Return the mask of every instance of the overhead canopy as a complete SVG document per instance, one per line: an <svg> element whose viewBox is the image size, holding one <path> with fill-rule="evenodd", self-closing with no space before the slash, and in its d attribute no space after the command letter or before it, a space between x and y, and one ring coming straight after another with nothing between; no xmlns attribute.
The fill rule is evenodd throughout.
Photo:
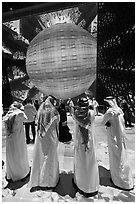
<svg viewBox="0 0 137 204"><path fill-rule="evenodd" d="M12 21L20 19L21 21L20 27L21 33L24 37L30 41L36 36L38 32L42 31L43 29L41 25L42 23L39 14L44 14L70 8L77 7L81 13L76 23L78 25L84 19L86 23L85 23L84 27L86 30L97 14L97 3L93 2L63 2L47 2L43 3L33 2L24 2L26 3L20 2L2 2L2 20L3 24L5 22ZM23 44L20 40L16 40L11 36L15 35L15 31L9 31L12 29L9 29L5 26L3 26L3 40L7 48L8 47L12 47L12 51L20 49L24 52L27 46ZM12 41L15 41L15 46L12 46ZM10 37L8 36L11 35ZM18 47L23 47L21 48Z"/></svg>
<svg viewBox="0 0 137 204"><path fill-rule="evenodd" d="M43 30L42 25L41 19L38 14L53 12L54 11L75 7L77 6L81 14L80 15L76 23L78 25L84 19L86 23L85 23L84 27L86 30L97 14L97 3L93 2L87 3L75 2L48 2L44 3L26 2L27 3L19 2L2 2L2 21L5 22L20 19L20 29L21 35L25 38L30 42L38 33L39 32ZM2 30L2 40L5 46L6 47L13 53L17 51L21 52L26 53L26 52L28 45L27 43L18 38L18 34L3 24Z"/></svg>
<svg viewBox="0 0 137 204"><path fill-rule="evenodd" d="M16 20L29 15L33 15L40 14L48 12L51 12L67 8L71 8L72 7L77 6L80 4L84 4L81 2L48 2L44 3L26 2L25 3L21 2L2 2L2 21L4 22Z"/></svg>

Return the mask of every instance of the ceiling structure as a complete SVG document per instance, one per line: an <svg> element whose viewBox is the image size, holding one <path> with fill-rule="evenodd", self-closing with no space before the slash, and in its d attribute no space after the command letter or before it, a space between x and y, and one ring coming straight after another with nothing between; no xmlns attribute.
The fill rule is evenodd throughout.
<svg viewBox="0 0 137 204"><path fill-rule="evenodd" d="M28 43L20 41L24 41L21 37L19 38L17 33L12 30L13 29L8 28L7 24L12 21L19 20L20 20L20 27L21 35L30 42L38 33L48 26L43 24L46 22L43 22L43 16L53 12L71 8L77 8L79 13L79 15L75 21L74 23L77 25L82 24L81 27L85 28L83 29L88 29L89 26L96 16L97 14L97 3L89 2L91 3L73 2L48 2L44 3L26 2L28 3L19 2L13 3L15 2L3 2L2 5L2 20L3 24L2 31L3 29L2 35L2 39L3 43L11 52L15 50L24 51L26 54L26 50L28 46ZM72 16L77 15L75 12ZM15 44L15 46L12 45Z"/></svg>
<svg viewBox="0 0 137 204"><path fill-rule="evenodd" d="M2 21L4 22L16 20L20 19L23 17L31 15L39 15L37 14L47 13L64 9L69 8L70 8L81 5L85 4L86 3L78 2L52 2L40 3L30 2L26 3L20 2L3 2L2 5Z"/></svg>

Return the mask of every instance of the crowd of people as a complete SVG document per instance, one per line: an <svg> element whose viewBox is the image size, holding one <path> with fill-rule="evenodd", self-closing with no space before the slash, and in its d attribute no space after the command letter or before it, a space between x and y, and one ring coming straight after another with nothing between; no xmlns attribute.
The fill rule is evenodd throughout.
<svg viewBox="0 0 137 204"><path fill-rule="evenodd" d="M50 95L45 98L41 104L37 102L33 104L31 99L25 101L24 106L18 102L14 102L10 107L8 112L3 118L7 134L6 149L6 179L15 181L23 179L28 175L30 175L30 188L40 186L38 187L49 189L56 187L59 181L59 162L57 149L59 142L70 142L72 138L67 122L67 114L64 101L60 99L60 101ZM99 174L94 137L93 128L96 115L98 115L98 104L93 98L92 100L86 95L83 97L79 98L76 104L69 98L67 102L69 112L73 119L75 127L75 131L74 136L75 140L74 145L74 175L73 184L84 196L93 196L97 194L99 189ZM131 169L127 157L127 150L125 138L125 122L123 110L118 106L115 97L106 97L104 100L107 106L106 112L100 116L102 124L106 127L107 131L109 160L110 166L111 180L116 187L126 190L130 190L134 188ZM30 143L29 129L31 125L34 147L32 164L30 172L27 150L27 144Z"/></svg>

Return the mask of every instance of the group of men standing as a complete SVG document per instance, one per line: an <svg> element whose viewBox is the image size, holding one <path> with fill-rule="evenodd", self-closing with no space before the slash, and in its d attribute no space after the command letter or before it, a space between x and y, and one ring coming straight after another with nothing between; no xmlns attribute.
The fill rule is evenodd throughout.
<svg viewBox="0 0 137 204"><path fill-rule="evenodd" d="M24 148L20 157L14 161L14 150L21 151L19 148L20 145L18 133L14 134L18 128L14 128L20 120L15 117L22 114L22 118L18 127L21 127L23 139L24 135L22 126L24 121L28 142L29 140L28 133L30 124L32 128L33 138L35 142L30 177L30 188L40 186L38 187L49 189L55 188L59 181L59 165L58 152L57 150L58 146L60 129L59 128L59 121L66 127L67 121L61 121L59 111L57 107L57 100L52 96L48 96L42 103L37 111L32 105L30 100L24 107L24 111L19 110L17 104L14 104L6 115L4 120L7 128L7 163L7 175L9 179L16 180L23 178L28 172L29 166L26 154L27 151L24 140ZM68 101L69 109L74 121L75 130L74 135L75 140L74 145L74 176L73 183L78 190L87 197L97 195L99 188L99 176L98 165L96 155L96 149L94 139L93 127L95 118L95 110L91 107L89 97L82 97L78 99L76 107L71 99ZM125 138L125 128L123 111L118 106L115 97L106 97L105 101L108 107L107 111L101 116L101 122L107 129L108 146L110 169L111 177L112 181L116 187L126 190L130 190L134 188L131 169L128 162ZM23 172L22 176L17 172L19 164L21 167L21 157L24 157ZM35 128L35 118L37 114L37 129L36 140L35 137L35 132L33 128ZM14 145L13 140L18 141L15 147ZM33 118L29 112L30 107L32 112ZM16 163L16 171L12 164ZM63 131L64 137L64 139L67 132ZM17 151L15 156L18 157ZM18 175L16 177L14 171Z"/></svg>

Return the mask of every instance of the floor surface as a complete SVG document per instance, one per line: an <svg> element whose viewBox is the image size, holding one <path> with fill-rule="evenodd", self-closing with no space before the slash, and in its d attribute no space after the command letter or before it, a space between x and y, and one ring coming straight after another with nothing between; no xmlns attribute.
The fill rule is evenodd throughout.
<svg viewBox="0 0 137 204"><path fill-rule="evenodd" d="M97 196L86 198L79 193L75 188L72 183L73 173L73 167L74 157L73 159L74 144L73 140L68 144L59 143L58 149L60 172L60 181L54 191L50 190L46 191L38 190L34 192L30 192L29 183L29 176L23 181L14 182L6 183L5 178L5 164L4 165L2 171L2 202L112 202L110 201L119 202L135 202L135 189L129 192L129 191L120 190L114 187L110 180L109 162L108 153L106 130L100 123L101 116L96 116L94 129L95 133L95 139L97 151L97 157L99 169L99 173L100 181L99 192ZM135 180L135 129L134 127L130 129L126 129L126 137L127 147L129 162L131 166L134 180ZM6 156L6 139L4 126L2 126L2 159L6 164L5 160ZM28 144L27 146L30 165L31 167L32 160L32 156L34 144ZM71 132L74 138L74 122L71 116L68 116L68 124L70 128Z"/></svg>

